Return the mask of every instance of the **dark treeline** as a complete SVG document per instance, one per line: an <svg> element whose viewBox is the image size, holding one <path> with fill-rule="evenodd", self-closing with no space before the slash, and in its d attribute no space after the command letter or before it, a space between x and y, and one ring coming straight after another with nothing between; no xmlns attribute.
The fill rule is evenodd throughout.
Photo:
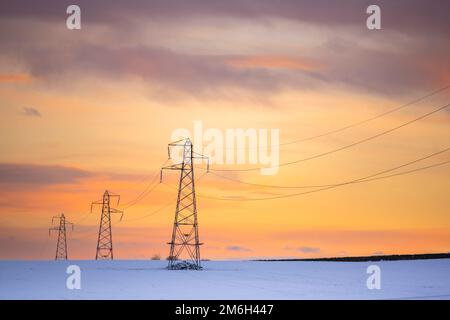
<svg viewBox="0 0 450 320"><path fill-rule="evenodd" d="M355 262L378 261L387 261L408 260L431 259L445 259L450 258L450 253L437 253L435 254L410 254L388 255L362 256L354 257L342 257L320 258L296 259L259 259L255 261L325 261L348 262Z"/></svg>

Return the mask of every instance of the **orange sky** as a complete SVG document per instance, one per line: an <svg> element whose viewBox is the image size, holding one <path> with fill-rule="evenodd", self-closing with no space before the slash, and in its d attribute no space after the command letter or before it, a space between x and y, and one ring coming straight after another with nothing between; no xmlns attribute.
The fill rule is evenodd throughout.
<svg viewBox="0 0 450 320"><path fill-rule="evenodd" d="M81 1L82 11L89 17L78 31L68 31L57 11L49 2L33 15L19 7L2 8L1 29L13 31L0 33L0 135L0 217L1 259L52 259L57 235L47 236L51 218L63 212L76 226L69 236L69 257L79 259L91 259L95 256L96 234L100 217L99 212L88 214L91 202L99 199L106 188L122 195L122 204L131 201L144 190L167 158L167 147L173 131L180 128L192 130L194 121L201 120L205 128L224 130L232 128L279 129L281 143L316 135L349 125L411 101L448 84L450 70L448 37L450 28L441 28L444 20L423 18L434 13L414 7L409 13L410 27L401 11L388 10L383 30L370 32L364 25L365 13L359 5L335 9L343 14L327 17L317 14L320 5L297 4L307 13L296 15L278 7L265 14L255 14L268 9L255 2L248 11L239 12L233 3L217 12L217 7L193 9L179 8L182 18L166 8L163 2L146 2L120 12L120 4L113 1L111 7L102 10ZM208 174L197 182L198 203L202 257L214 259L260 257L315 257L401 253L446 252L450 251L450 218L449 214L450 172L448 165L399 177L351 185L307 195L267 201L217 201L207 196L259 198L303 191L296 189L275 189L243 185ZM450 135L450 112L444 110L415 123L363 144L319 158L283 167L274 176L262 176L258 172L216 172L232 178L262 184L294 186L337 183L369 175L447 148ZM176 200L176 190L160 183L152 193L125 211L123 222L114 216L113 234L115 257L147 259L155 254L167 256ZM280 147L280 162L287 162L326 152L397 126L450 102L449 89L409 107L376 120L329 136ZM448 152L405 168L410 169L449 160ZM173 187L177 186L178 172L165 172L165 181ZM238 169L246 166L211 164L213 169ZM119 11L121 19L110 21Z"/></svg>

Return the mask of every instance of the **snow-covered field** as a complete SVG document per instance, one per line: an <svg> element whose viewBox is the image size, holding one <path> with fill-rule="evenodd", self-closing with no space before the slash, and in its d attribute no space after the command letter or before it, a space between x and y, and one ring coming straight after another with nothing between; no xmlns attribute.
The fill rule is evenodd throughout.
<svg viewBox="0 0 450 320"><path fill-rule="evenodd" d="M62 262L46 261L0 261L0 299L7 299L399 299L450 299L450 259L436 260L397 261L369 263L365 262L267 262L245 261L214 261L204 262L204 271L170 271L165 269L167 261L66 261ZM81 290L69 290L66 286L67 276L66 269L70 264L79 265L81 272ZM369 276L365 271L370 264L377 264L381 269L381 290L369 290L366 285L366 281Z"/></svg>

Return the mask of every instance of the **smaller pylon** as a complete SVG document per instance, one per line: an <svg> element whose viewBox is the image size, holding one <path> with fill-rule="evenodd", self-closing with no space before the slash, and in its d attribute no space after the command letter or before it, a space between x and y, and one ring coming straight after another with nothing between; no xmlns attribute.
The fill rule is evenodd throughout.
<svg viewBox="0 0 450 320"><path fill-rule="evenodd" d="M91 203L91 214L94 205L102 205L102 210L100 222L98 238L96 252L96 260L101 259L108 260L113 260L113 252L112 231L111 224L111 213L121 213L121 217L120 220L122 220L123 215L123 211L116 209L111 207L110 200L113 197L117 197L117 206L120 200L120 195L114 194L106 189L101 200Z"/></svg>
<svg viewBox="0 0 450 320"><path fill-rule="evenodd" d="M49 228L49 237L51 233L51 231L58 231L57 245L56 248L55 260L67 260L68 258L68 253L66 233L66 227L67 225L71 225L73 231L73 223L67 221L63 213L59 216L54 216L52 219L51 228ZM59 219L59 224L55 227L54 224L55 219Z"/></svg>

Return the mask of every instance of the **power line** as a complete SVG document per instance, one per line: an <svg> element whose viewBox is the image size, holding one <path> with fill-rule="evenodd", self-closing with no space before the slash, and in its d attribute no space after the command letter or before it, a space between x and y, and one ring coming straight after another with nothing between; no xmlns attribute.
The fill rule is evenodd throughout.
<svg viewBox="0 0 450 320"><path fill-rule="evenodd" d="M131 219L125 219L125 222L134 221L140 220L146 218L155 214L161 211L171 205L176 203L173 201L171 201L167 203L153 211L143 216L137 218ZM195 179L196 184L204 175L205 177L206 173L206 172ZM164 182L162 182L162 184L169 187L173 189L178 189Z"/></svg>
<svg viewBox="0 0 450 320"><path fill-rule="evenodd" d="M154 214L159 213L159 212L173 204L177 203L173 200L169 202L160 207L153 211L143 216L137 218L131 219L126 219L124 220L125 222L134 221L140 220L154 215ZM164 182L162 182L162 184L176 189L176 188L171 186ZM203 174L198 178L194 181L196 182L204 175L206 174L206 172Z"/></svg>
<svg viewBox="0 0 450 320"><path fill-rule="evenodd" d="M250 201L271 200L283 198L286 198L304 195L323 191L347 185L358 183L366 182L383 179L404 175L420 171L425 170L444 165L450 163L450 160L439 163L402 172L385 176L380 177L376 177L376 176L395 170L395 168L390 169L361 178L353 180L338 184L332 185L326 187L308 191L303 192L272 196L273 197L253 198L235 198L217 197L205 195L198 194L198 198L199 197L215 200L230 201Z"/></svg>
<svg viewBox="0 0 450 320"><path fill-rule="evenodd" d="M160 207L153 211L143 216L132 219L126 219L124 220L125 222L141 220L142 219L152 216L173 204L177 203L173 200L169 202ZM203 177L208 173L206 172L205 172L195 179L195 183L197 183ZM178 189L174 187L173 187L168 184L164 182L161 182L161 184L168 186L168 187Z"/></svg>
<svg viewBox="0 0 450 320"><path fill-rule="evenodd" d="M340 184L341 183L314 185L288 186L284 185L275 185L261 184L253 183L225 176L212 172L210 173L214 175L227 180L242 184L253 186L269 188L288 189L316 188L328 187ZM446 152L450 150L450 146L449 148L444 149L426 156L422 158L418 159L412 161L394 168L388 171L391 171L419 162ZM387 172L382 172L385 173Z"/></svg>
<svg viewBox="0 0 450 320"><path fill-rule="evenodd" d="M152 178L151 178L149 183L145 189L136 197L132 200L124 204L122 209L127 209L133 206L150 194L150 193L154 191L158 185L158 184L152 187L153 183L157 182L156 181L159 176L159 172L155 173L157 174L152 175ZM164 166L168 161L167 159L163 164L162 166Z"/></svg>
<svg viewBox="0 0 450 320"><path fill-rule="evenodd" d="M324 188L299 193L262 198L223 198L204 195L199 194L198 197L205 198L213 200L234 201L248 201L269 200L299 196L317 192L323 191L334 188L352 184L367 182L384 179L390 178L392 177L405 175L437 167L448 164L450 163L450 159L446 161L431 165L397 173L385 176L368 179L364 180L356 181L352 181Z"/></svg>
<svg viewBox="0 0 450 320"><path fill-rule="evenodd" d="M132 219L126 219L125 222L141 220L142 219L152 216L166 208L175 203L173 200L169 202L155 210L143 216Z"/></svg>
<svg viewBox="0 0 450 320"><path fill-rule="evenodd" d="M349 125L333 130L320 134L312 136L305 138L295 140L279 144L278 146L288 145L311 140L323 137L340 132L369 122L380 118L415 104L450 88L450 85L446 85L446 86L425 95L395 108L391 109L379 114L367 119L359 121Z"/></svg>
<svg viewBox="0 0 450 320"><path fill-rule="evenodd" d="M298 139L277 144L270 146L265 146L264 148L274 147L278 147L312 140L324 137L347 130L361 125L378 119L390 114L408 107L418 103L422 101L446 90L450 88L450 85L446 85L434 91L428 93L420 97L410 101L397 107L388 110L376 115L339 128L335 129L315 135L304 138ZM242 149L249 150L254 149L261 148L261 146L257 147L239 147L236 146L232 147L226 147L226 149L236 150L237 149Z"/></svg>
<svg viewBox="0 0 450 320"><path fill-rule="evenodd" d="M159 183L154 184L151 188L147 188L136 198L132 201L128 202L122 209L124 210L129 208L135 205L140 201L146 197L156 189L159 185ZM158 173L153 184L157 179L159 175ZM150 183L149 186L151 185Z"/></svg>
<svg viewBox="0 0 450 320"><path fill-rule="evenodd" d="M77 240L84 239L88 236L92 236L96 235L97 237L98 233L98 229L94 230L96 231L86 232L74 232L79 234L77 235L80 235L75 238L73 238ZM98 228L98 225L90 225L86 226L88 229L89 230L93 230L94 227Z"/></svg>
<svg viewBox="0 0 450 320"><path fill-rule="evenodd" d="M90 214L91 213L87 213L80 218L80 219L75 222L74 221L74 225L76 225L80 223L80 222L85 220Z"/></svg>
<svg viewBox="0 0 450 320"><path fill-rule="evenodd" d="M175 203L174 201L171 201L167 203L153 211L143 216L132 219L128 219L126 218L119 221L120 222L125 221L123 222L137 221L146 218L155 214L161 211L166 208L172 204L176 204ZM206 176L206 172L202 174L194 181L196 182L200 180L205 174ZM82 237L86 236L87 235L93 235L98 233L96 232L92 233L90 233L82 235ZM169 185L164 182L161 183L172 188L173 187ZM95 225L90 225L92 226L87 226L90 227L95 227Z"/></svg>
<svg viewBox="0 0 450 320"><path fill-rule="evenodd" d="M163 181L161 181L161 185L162 184L170 188L175 189L177 190L178 188L174 186L170 185L167 183ZM195 179L195 183L196 183L203 177L207 174L210 174L207 172L203 172L205 173L202 173L199 177Z"/></svg>
<svg viewBox="0 0 450 320"><path fill-rule="evenodd" d="M376 177L360 181L355 182L353 183L358 183L374 181L393 177L405 175L433 168L445 165L446 164L450 163L450 160L449 160L438 163L426 166L408 170L384 176L378 177Z"/></svg>
<svg viewBox="0 0 450 320"><path fill-rule="evenodd" d="M276 168L315 159L338 152L358 145L369 141L385 135L409 125L421 120L432 115L449 107L450 104L447 104L431 111L416 118L412 120L406 122L387 130L383 131L379 133L357 141L347 145L322 153L313 156L283 163L276 166L268 167L255 167L243 169L210 169L210 171L254 171L264 169ZM206 168L201 167L201 169L206 170Z"/></svg>

